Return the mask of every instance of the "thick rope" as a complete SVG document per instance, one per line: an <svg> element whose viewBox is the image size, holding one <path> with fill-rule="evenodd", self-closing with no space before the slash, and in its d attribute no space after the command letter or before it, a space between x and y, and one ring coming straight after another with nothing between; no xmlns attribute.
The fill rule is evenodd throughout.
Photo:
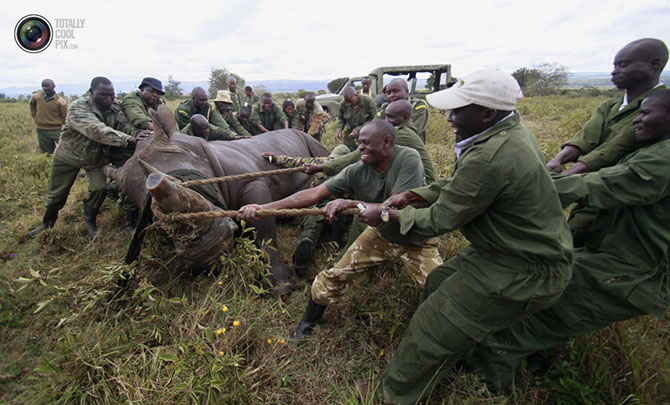
<svg viewBox="0 0 670 405"><path fill-rule="evenodd" d="M256 216L259 217L273 216L294 217L316 215L325 215L325 210L318 208L308 208L304 209L274 209L260 210L256 211ZM168 220L179 221L186 221L190 220L225 217L236 217L239 212L235 210L217 210L213 211L209 211L192 213L176 214L167 215ZM355 215L359 213L359 208L349 208L338 212L338 215Z"/></svg>
<svg viewBox="0 0 670 405"><path fill-rule="evenodd" d="M300 172L304 172L306 167L302 166L300 167L280 169L235 175L199 180L186 181L179 184L182 186L187 187L191 187L208 184L217 183L236 181L270 176Z"/></svg>

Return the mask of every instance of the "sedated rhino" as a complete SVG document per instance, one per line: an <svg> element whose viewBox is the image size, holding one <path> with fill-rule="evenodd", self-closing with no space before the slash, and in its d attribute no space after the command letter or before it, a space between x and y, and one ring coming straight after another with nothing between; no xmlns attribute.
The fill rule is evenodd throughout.
<svg viewBox="0 0 670 405"><path fill-rule="evenodd" d="M310 136L293 129L280 130L236 141L206 141L200 138L177 133L174 116L167 106L161 105L157 111L150 110L155 129L153 136L139 143L133 156L120 169L107 166L103 170L107 177L114 179L130 200L139 207L144 206L149 190L153 198L154 207L158 206L163 213L180 213L222 209L198 193L171 181L157 171L167 174L178 172L197 173L202 179L277 169L262 157L262 153L270 151L284 155L307 157L328 155L328 150ZM171 237L186 268L199 268L216 259L231 246L234 233L238 228L233 219L222 217L211 219L198 219L189 225L181 224L176 227L178 233L197 233L184 238ZM310 177L302 172L230 182L213 184L215 192L227 210L234 210L251 203L264 203L283 198L299 190L309 187ZM256 230L258 247L262 246L264 241L270 239L272 248L267 250L271 264L271 277L274 295L288 294L291 288L289 271L279 254L276 245L276 227L275 218L267 217L250 223Z"/></svg>

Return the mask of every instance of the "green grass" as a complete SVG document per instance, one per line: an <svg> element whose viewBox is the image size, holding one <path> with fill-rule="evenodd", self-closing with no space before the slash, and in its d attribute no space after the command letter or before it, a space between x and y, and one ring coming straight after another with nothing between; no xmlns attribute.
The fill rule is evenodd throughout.
<svg viewBox="0 0 670 405"><path fill-rule="evenodd" d="M115 204L106 201L99 219L99 237L89 243L82 221L81 202L86 194L87 179L78 179L55 227L30 242L21 237L41 220L52 158L39 154L27 103L0 104L0 403L265 403L274 404L359 403L354 383L355 378L374 379L387 365L418 302L419 292L398 263L384 267L343 301L329 308L313 339L298 347L281 342L302 315L310 285L306 280L296 280L292 295L286 300L274 299L263 293L267 267L252 242L240 238L233 253L221 258L213 273L196 276L184 272L162 236L153 232L147 239L139 264L131 267L121 263L129 240L123 235L123 215ZM550 366L542 375L529 366L523 372L514 393L494 395L472 374L457 370L434 392L429 402L450 404L509 403L661 403L670 401L669 349L670 333L668 321L642 317L575 340L563 347L542 354ZM555 96L523 99L518 107L527 125L535 132L546 157L553 156L570 136L580 128L603 97L585 98ZM439 176L447 177L453 169L453 135L443 114L431 110L426 139ZM288 262L299 236L298 221L279 225L278 241L282 255ZM439 248L446 260L467 244L458 231L441 237ZM319 250L313 272L328 266L337 250L332 244ZM329 123L325 143L333 147L334 122Z"/></svg>

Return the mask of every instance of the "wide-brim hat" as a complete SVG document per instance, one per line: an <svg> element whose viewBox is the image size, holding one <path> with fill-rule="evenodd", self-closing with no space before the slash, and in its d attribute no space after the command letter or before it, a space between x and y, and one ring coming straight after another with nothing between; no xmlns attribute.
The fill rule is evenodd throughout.
<svg viewBox="0 0 670 405"><path fill-rule="evenodd" d="M230 92L226 90L218 90L214 102L222 102L226 103L233 104L230 94Z"/></svg>

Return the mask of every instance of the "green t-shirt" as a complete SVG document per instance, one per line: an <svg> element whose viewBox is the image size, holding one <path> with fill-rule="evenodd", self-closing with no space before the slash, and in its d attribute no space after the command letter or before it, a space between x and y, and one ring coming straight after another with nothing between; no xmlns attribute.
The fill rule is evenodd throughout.
<svg viewBox="0 0 670 405"><path fill-rule="evenodd" d="M393 160L385 172L379 173L371 166L366 165L361 161L347 167L338 174L327 181L325 185L329 192L339 198L348 195L353 199L373 203L381 203L392 195L414 188L419 187L423 184L423 168L419 154L412 149L396 145ZM427 238L401 235L398 223L389 223L378 226L379 231L389 242L412 246L422 246Z"/></svg>

